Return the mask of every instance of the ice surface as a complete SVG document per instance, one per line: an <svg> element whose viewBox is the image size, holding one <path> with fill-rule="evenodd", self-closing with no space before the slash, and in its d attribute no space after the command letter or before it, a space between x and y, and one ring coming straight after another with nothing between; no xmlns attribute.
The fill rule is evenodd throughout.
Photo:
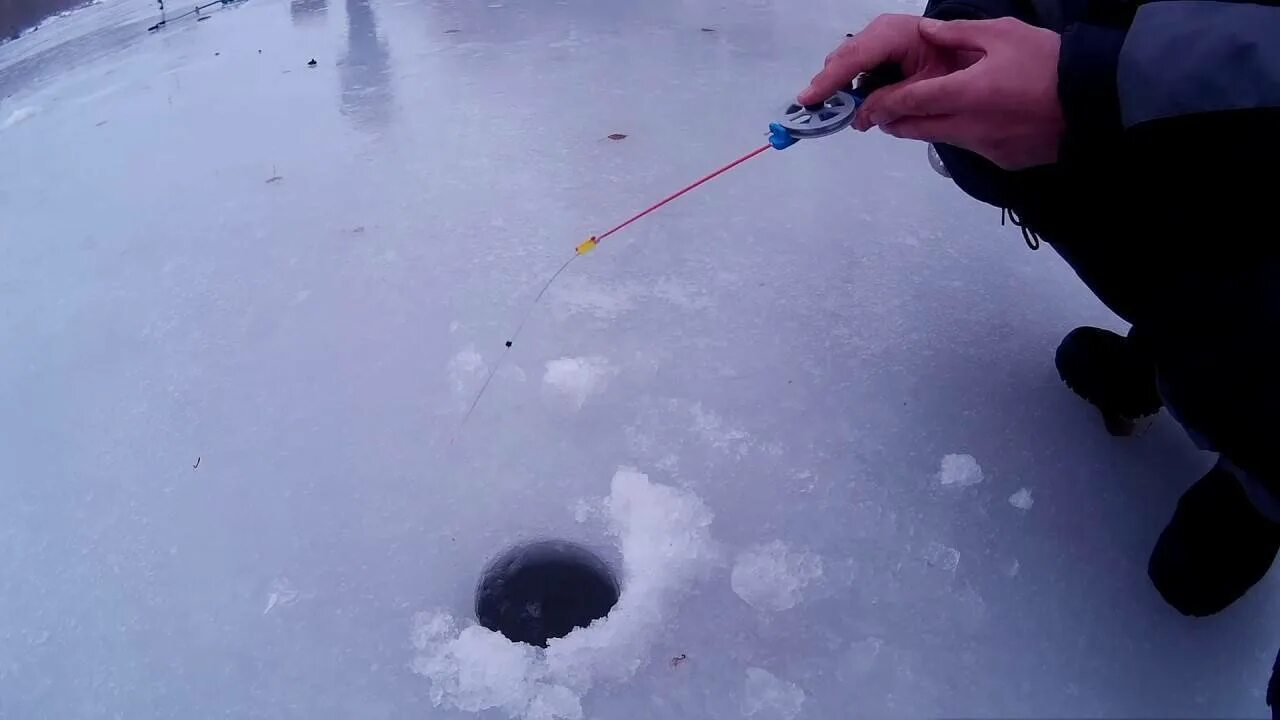
<svg viewBox="0 0 1280 720"><path fill-rule="evenodd" d="M807 552L794 552L780 539L768 543L756 546L745 551L738 556L731 573L731 584L734 592L744 601L758 610L775 611L790 609L800 602L805 588L823 576L822 558Z"/></svg>
<svg viewBox="0 0 1280 720"><path fill-rule="evenodd" d="M764 669L749 666L746 671L745 689L742 705L743 716L774 720L792 720L799 716L806 697L804 692L793 683L780 679Z"/></svg>
<svg viewBox="0 0 1280 720"><path fill-rule="evenodd" d="M929 565L949 572L955 571L959 564L960 552L956 549L937 542L930 542L924 547L923 558Z"/></svg>
<svg viewBox="0 0 1280 720"><path fill-rule="evenodd" d="M1189 620L1166 607L1145 576L1147 556L1182 492L1212 464L1165 413L1144 436L1116 441L1053 371L1053 348L1072 327L1088 324L1124 331L1049 248L1028 253L1018 231L930 170L923 146L874 133L842 133L758 157L617 234L568 269L535 308L513 349L503 347L540 287L580 242L750 149L833 46L880 11L918 11L920 1L503 0L501 9L459 0L252 0L153 32L154 0L110 0L71 14L0 47L0 641L0 716L19 718L321 718L483 720L510 716L708 720L742 717L750 667L804 691L800 718L1043 717L1259 717L1280 627L1273 576L1219 617ZM628 579L629 620L533 656L470 627L475 583L486 561L517 543L545 537L581 543L646 583ZM776 542L823 565L788 610L758 610L734 592L733 567ZM608 380L581 403L543 382L548 362L607 357ZM615 536L610 481L621 464L651 476L631 487L637 527ZM664 548L691 548L699 513L715 513L716 559L667 561ZM940 459L957 452L981 461L982 484L940 486ZM505 352L501 370L461 433L459 419ZM1021 484L1035 491L1034 516L1005 505ZM418 649L405 637L417 611L453 624L419 623ZM436 657L439 686L409 667Z"/></svg>
<svg viewBox="0 0 1280 720"><path fill-rule="evenodd" d="M548 390L565 401L575 409L580 409L589 397L604 390L610 378L616 371L605 357L594 356L592 357L566 357L547 362L543 381Z"/></svg>
<svg viewBox="0 0 1280 720"><path fill-rule="evenodd" d="M511 717L532 720L574 719L583 717L581 698L599 682L620 682L629 679L650 660L649 648L676 607L679 598L717 556L709 531L712 515L699 498L685 491L651 482L645 474L623 467L615 473L605 505L611 534L622 556L621 596L609 615L550 643L545 651L520 643L512 643L501 635L473 623L460 625L446 611L421 611L415 616L411 642L418 651L412 669L427 679L433 704L470 711L498 708Z"/></svg>
<svg viewBox="0 0 1280 720"><path fill-rule="evenodd" d="M1014 507L1020 510L1025 511L1030 510L1034 503L1031 491L1026 488L1021 488L1008 498L1009 503Z"/></svg>
<svg viewBox="0 0 1280 720"><path fill-rule="evenodd" d="M948 454L943 457L938 475L939 482L945 486L953 486L964 487L974 485L982 482L984 478L983 471L973 456L966 454Z"/></svg>

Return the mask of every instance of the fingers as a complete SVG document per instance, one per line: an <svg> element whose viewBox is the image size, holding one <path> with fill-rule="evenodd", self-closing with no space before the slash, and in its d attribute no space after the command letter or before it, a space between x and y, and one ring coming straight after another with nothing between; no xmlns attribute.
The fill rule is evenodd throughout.
<svg viewBox="0 0 1280 720"><path fill-rule="evenodd" d="M971 73L968 69L943 76L899 83L882 89L872 94L858 112L861 120L869 126L891 123L903 117L947 115L961 111L968 105L971 85L967 80Z"/></svg>
<svg viewBox="0 0 1280 720"><path fill-rule="evenodd" d="M963 139L957 118L953 116L931 116L929 117L910 117L881 125L882 131L895 137L963 146Z"/></svg>
<svg viewBox="0 0 1280 720"><path fill-rule="evenodd" d="M808 87L798 95L797 100L802 104L816 103L826 99L838 90L843 89L858 75L887 62L897 62L909 52L912 46L920 44L919 18L903 15L883 15L873 20L865 29L843 43L827 57L826 66L813 79Z"/></svg>
<svg viewBox="0 0 1280 720"><path fill-rule="evenodd" d="M986 51L992 41L1007 33L1012 25L1023 25L1018 20L1006 17L993 20L964 20L942 21L931 19L922 19L919 26L920 34L929 42L935 45L956 50Z"/></svg>

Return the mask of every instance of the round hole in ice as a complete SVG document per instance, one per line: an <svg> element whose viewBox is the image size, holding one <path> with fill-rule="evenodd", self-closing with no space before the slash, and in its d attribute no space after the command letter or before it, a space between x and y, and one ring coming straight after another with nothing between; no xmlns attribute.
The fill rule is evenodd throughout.
<svg viewBox="0 0 1280 720"><path fill-rule="evenodd" d="M610 568L592 552L576 544L557 540L544 540L514 547L506 551L486 567L477 588L475 610L480 624L514 641L546 648L549 639L564 637L576 628L589 626L593 621L605 617L618 601L619 589Z"/></svg>

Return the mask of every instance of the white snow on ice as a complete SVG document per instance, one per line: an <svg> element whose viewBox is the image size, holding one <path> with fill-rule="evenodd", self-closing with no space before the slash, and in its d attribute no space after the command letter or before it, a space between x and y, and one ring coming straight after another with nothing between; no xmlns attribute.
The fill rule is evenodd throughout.
<svg viewBox="0 0 1280 720"><path fill-rule="evenodd" d="M549 391L565 400L576 409L580 409L590 397L604 390L609 380L617 371L606 358L595 356L591 357L566 357L547 362L543 379L544 385Z"/></svg>
<svg viewBox="0 0 1280 720"><path fill-rule="evenodd" d="M803 690L793 683L781 679L766 670L756 667L749 667L746 671L742 710L744 716L772 720L791 720L799 715L806 696Z"/></svg>
<svg viewBox="0 0 1280 720"><path fill-rule="evenodd" d="M942 459L938 477L940 485L964 487L978 484L982 482L984 478L983 471L973 456L966 454L947 454Z"/></svg>
<svg viewBox="0 0 1280 720"><path fill-rule="evenodd" d="M32 106L23 107L13 111L0 125L0 130L7 129L29 119L39 113L39 107Z"/></svg>
<svg viewBox="0 0 1280 720"><path fill-rule="evenodd" d="M808 552L793 552L780 539L751 548L739 555L731 572L731 587L740 598L758 610L775 611L785 610L793 607L801 601L803 589L823 575L823 565L820 557Z"/></svg>
<svg viewBox="0 0 1280 720"><path fill-rule="evenodd" d="M713 516L697 495L651 481L641 471L623 467L615 473L606 505L610 533L616 540L622 555L621 597L607 617L550 642L545 650L509 641L501 635L472 623L462 626L446 611L419 612L414 619L412 641L418 652L411 667L429 681L431 701L437 706L473 711L499 709L510 717L528 720L573 720L583 717L581 698L598 683L626 681L650 660L649 645L661 634L680 594L700 576L717 554L708 529Z"/></svg>
<svg viewBox="0 0 1280 720"><path fill-rule="evenodd" d="M1008 498L1008 502L1014 507L1020 510L1025 511L1030 510L1034 503L1031 491L1026 488L1021 488Z"/></svg>

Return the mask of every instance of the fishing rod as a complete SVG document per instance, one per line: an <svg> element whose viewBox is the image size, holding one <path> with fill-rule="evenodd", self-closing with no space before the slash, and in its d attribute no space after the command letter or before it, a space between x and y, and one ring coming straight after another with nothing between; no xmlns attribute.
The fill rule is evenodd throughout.
<svg viewBox="0 0 1280 720"><path fill-rule="evenodd" d="M532 315L533 311L550 288L574 261L597 248L602 241L691 191L771 149L784 150L803 140L830 136L850 126L857 110L871 93L901 79L901 71L895 66L882 66L857 77L846 89L838 91L822 102L808 105L793 104L786 108L782 118L769 125L768 142L709 173L605 231L589 237L574 248L574 252L549 278L528 306L522 318L505 343L504 349L475 396L454 434L455 440L468 421Z"/></svg>

